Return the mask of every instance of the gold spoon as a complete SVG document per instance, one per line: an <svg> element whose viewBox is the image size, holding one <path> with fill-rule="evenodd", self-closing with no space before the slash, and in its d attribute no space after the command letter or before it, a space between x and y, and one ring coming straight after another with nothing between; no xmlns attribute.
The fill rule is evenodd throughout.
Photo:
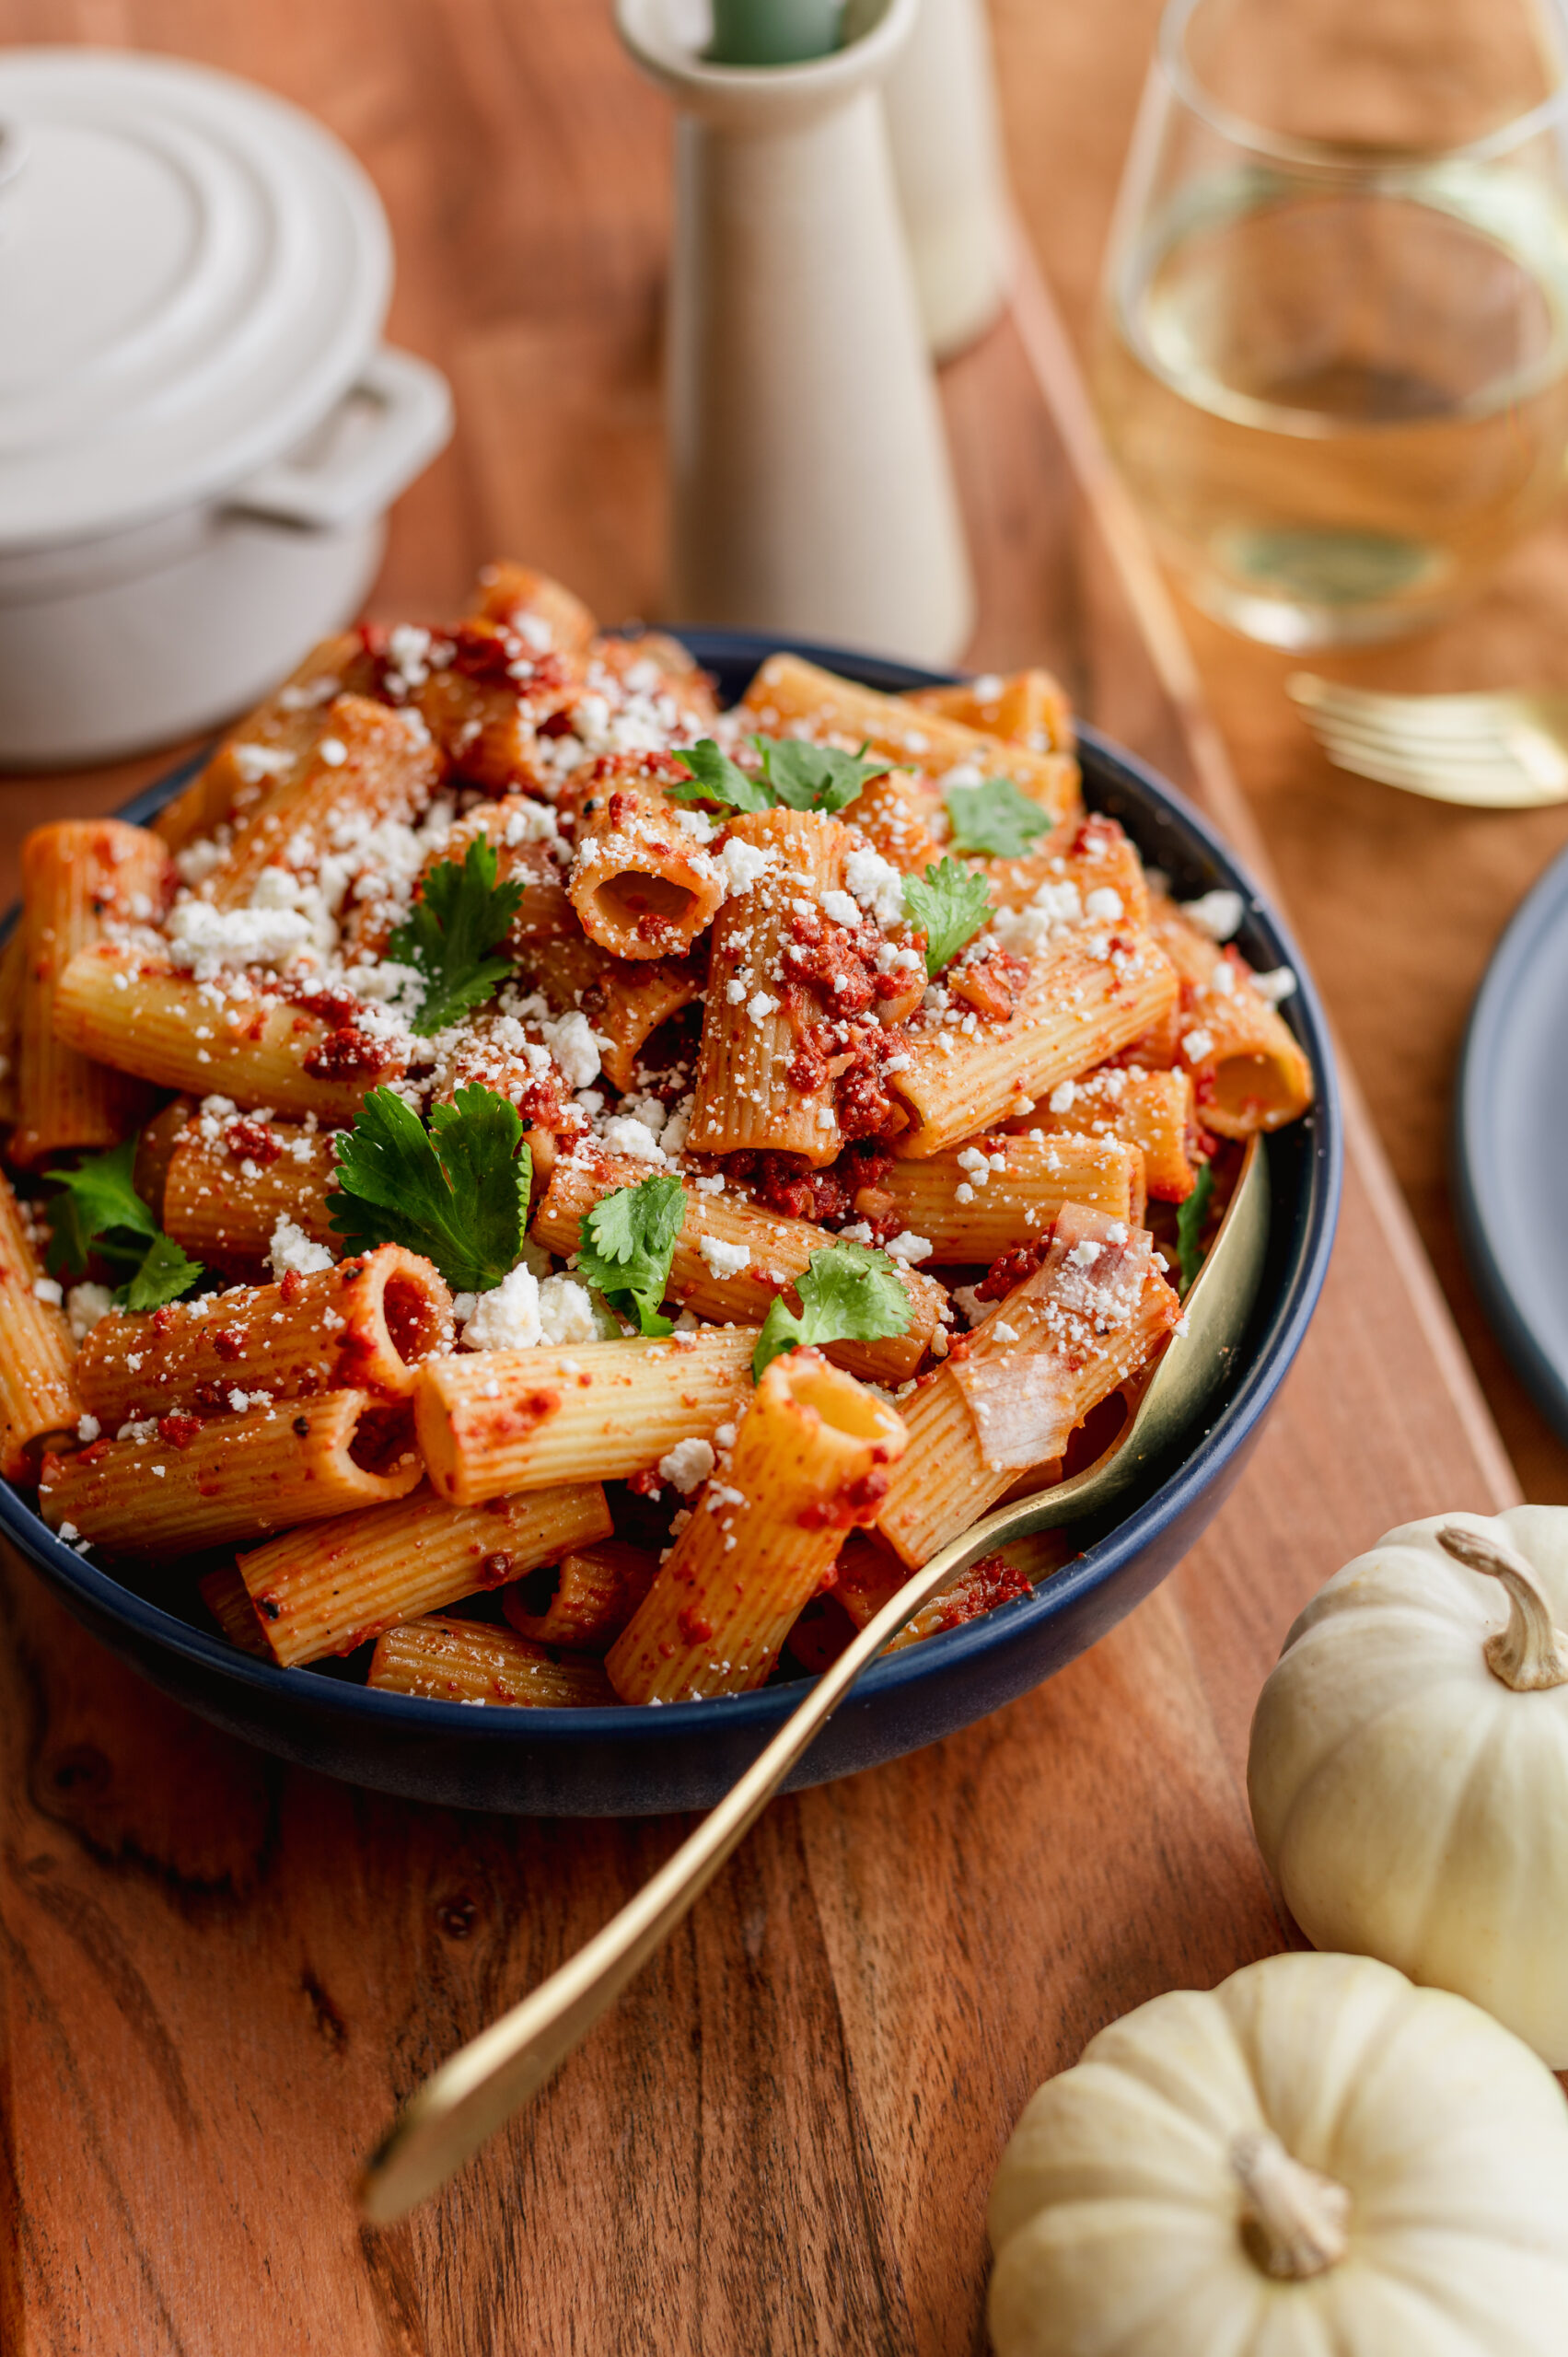
<svg viewBox="0 0 1568 2357"><path fill-rule="evenodd" d="M914 1573L830 1666L808 1687L800 1704L725 1797L644 1887L585 1945L520 2003L438 2068L410 2101L366 2165L358 2193L363 2212L376 2223L391 2223L435 2192L552 2073L674 1928L740 1841L863 1670L916 1613L981 1555L1026 1536L1100 1512L1186 1430L1224 1380L1258 1295L1268 1237L1269 1196L1263 1140L1249 1143L1235 1191L1196 1282L1185 1298L1186 1329L1163 1354L1127 1428L1094 1464L1065 1482L997 1508Z"/></svg>

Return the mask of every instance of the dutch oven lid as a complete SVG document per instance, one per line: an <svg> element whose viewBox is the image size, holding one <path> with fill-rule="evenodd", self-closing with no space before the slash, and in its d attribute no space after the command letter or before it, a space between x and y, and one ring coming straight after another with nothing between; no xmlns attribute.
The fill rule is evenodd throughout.
<svg viewBox="0 0 1568 2357"><path fill-rule="evenodd" d="M390 282L390 243L377 192L347 150L303 112L231 76L180 61L106 50L0 50L0 549L31 548L98 536L231 491L318 425L353 382L381 331Z"/></svg>

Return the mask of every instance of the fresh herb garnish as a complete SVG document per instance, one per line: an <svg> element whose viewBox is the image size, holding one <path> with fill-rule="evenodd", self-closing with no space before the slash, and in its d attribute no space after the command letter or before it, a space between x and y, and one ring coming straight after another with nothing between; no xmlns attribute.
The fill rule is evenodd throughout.
<svg viewBox="0 0 1568 2357"><path fill-rule="evenodd" d="M1198 1276L1206 1255L1201 1239L1214 1185L1213 1164L1205 1163L1201 1168L1193 1190L1179 1206L1177 1218L1179 1272L1179 1295L1184 1296Z"/></svg>
<svg viewBox="0 0 1568 2357"><path fill-rule="evenodd" d="M866 784L888 772L892 764L885 759L866 759L867 740L864 740L857 755L796 738L772 739L758 736L752 739L762 761L764 776L778 802L796 810L836 813L856 799Z"/></svg>
<svg viewBox="0 0 1568 2357"><path fill-rule="evenodd" d="M672 798L688 801L713 801L738 812L760 813L775 807L774 796L762 781L750 775L726 756L714 739L704 738L693 746L676 749L675 758L685 763L691 774L688 778L667 781L664 791Z"/></svg>
<svg viewBox="0 0 1568 2357"><path fill-rule="evenodd" d="M796 1314L780 1295L771 1304L753 1357L753 1376L758 1381L773 1359L791 1349L846 1340L874 1341L905 1332L911 1317L909 1297L889 1258L881 1251L854 1243L841 1242L811 1254L807 1269L795 1282L802 1306Z"/></svg>
<svg viewBox="0 0 1568 2357"><path fill-rule="evenodd" d="M964 853L1015 859L1027 853L1051 825L1048 814L1006 777L995 777L973 785L950 785L944 795L954 850Z"/></svg>
<svg viewBox="0 0 1568 2357"><path fill-rule="evenodd" d="M903 901L912 923L926 933L925 962L928 977L934 980L970 938L983 927L993 911L989 890L984 878L947 857L926 867L923 878L905 877L902 886Z"/></svg>
<svg viewBox="0 0 1568 2357"><path fill-rule="evenodd" d="M678 1175L655 1175L635 1186L618 1189L592 1207L581 1219L575 1273L601 1292L612 1309L636 1321L644 1337L665 1336L674 1329L658 1307L668 1291L673 1251L686 1214L685 1190Z"/></svg>
<svg viewBox="0 0 1568 2357"><path fill-rule="evenodd" d="M855 755L796 738L777 739L757 735L750 739L761 760L761 776L751 776L726 755L714 739L703 739L693 747L678 749L676 755L691 771L691 778L672 781L665 790L677 799L714 801L738 811L756 813L778 807L832 815L852 804L870 780L885 773L893 765L885 759L865 759L866 744Z"/></svg>
<svg viewBox="0 0 1568 2357"><path fill-rule="evenodd" d="M120 1306L137 1311L157 1308L185 1295L203 1273L203 1264L193 1260L161 1230L150 1208L134 1190L134 1168L137 1141L134 1138L70 1169L51 1169L42 1175L63 1189L47 1205L52 1233L46 1254L47 1266L55 1277L82 1276L94 1255L122 1279L113 1296Z"/></svg>
<svg viewBox="0 0 1568 2357"><path fill-rule="evenodd" d="M402 1098L387 1086L371 1090L354 1129L339 1141L335 1187L327 1199L331 1225L352 1251L370 1250L384 1243L397 1243L431 1260L454 1290L478 1292L492 1288L509 1273L520 1257L531 1182L531 1158L517 1108L507 1099L476 1083L458 1089L451 1102L433 1107L428 1129Z"/></svg>
<svg viewBox="0 0 1568 2357"><path fill-rule="evenodd" d="M448 859L436 864L425 880L423 895L407 918L390 935L387 951L391 959L415 968L424 984L424 996L412 1028L423 1037L437 1033L491 995L512 970L510 961L489 954L505 936L523 897L523 884L514 879L497 885L498 853L482 835L470 844L462 866Z"/></svg>

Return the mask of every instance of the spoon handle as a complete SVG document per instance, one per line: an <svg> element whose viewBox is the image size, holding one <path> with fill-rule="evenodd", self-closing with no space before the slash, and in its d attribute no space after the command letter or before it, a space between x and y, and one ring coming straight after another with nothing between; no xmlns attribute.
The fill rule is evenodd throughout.
<svg viewBox="0 0 1568 2357"><path fill-rule="evenodd" d="M358 2198L367 2219L389 2223L433 2193L549 2078L675 1927L736 1848L862 1671L909 1620L981 1550L984 1532L972 1531L940 1552L905 1583L830 1666L809 1685L801 1702L735 1785L657 1872L600 1931L534 1991L438 2068L412 2098L365 2166Z"/></svg>

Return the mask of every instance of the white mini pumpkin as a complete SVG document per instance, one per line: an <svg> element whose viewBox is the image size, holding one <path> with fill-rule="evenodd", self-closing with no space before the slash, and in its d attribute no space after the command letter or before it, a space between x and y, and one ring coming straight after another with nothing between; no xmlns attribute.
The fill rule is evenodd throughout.
<svg viewBox="0 0 1568 2357"><path fill-rule="evenodd" d="M1462 1998L1422 1989L1369 1957L1286 1954L1243 1968L1211 1992L1174 1991L1142 2006L1093 2038L1079 2063L1041 2087L1028 2104L999 2165L988 2215L994 2265L988 2316L997 2357L1561 2357L1568 2343L1568 2105L1549 2072L1522 2043Z"/></svg>
<svg viewBox="0 0 1568 2357"><path fill-rule="evenodd" d="M1401 1526L1336 1573L1297 1620L1255 1710L1248 1771L1257 1840L1298 1924L1315 1946L1372 1954L1419 1980L1470 1997L1531 2044L1554 2069L1568 2066L1568 1642L1552 1624L1568 1622L1568 1510L1524 1505L1493 1519L1462 1514Z"/></svg>

